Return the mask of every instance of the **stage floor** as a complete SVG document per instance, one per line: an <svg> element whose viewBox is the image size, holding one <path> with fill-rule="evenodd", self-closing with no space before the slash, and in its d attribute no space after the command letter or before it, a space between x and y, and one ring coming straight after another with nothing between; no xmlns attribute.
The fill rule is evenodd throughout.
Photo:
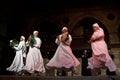
<svg viewBox="0 0 120 80"><path fill-rule="evenodd" d="M21 76L11 75L13 76L6 75L2 75L1 77L0 75L0 80L120 80L120 76Z"/></svg>

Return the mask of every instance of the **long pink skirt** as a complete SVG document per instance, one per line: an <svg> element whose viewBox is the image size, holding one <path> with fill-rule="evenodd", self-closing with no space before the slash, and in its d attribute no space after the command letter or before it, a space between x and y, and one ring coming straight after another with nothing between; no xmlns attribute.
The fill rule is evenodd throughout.
<svg viewBox="0 0 120 80"><path fill-rule="evenodd" d="M48 68L49 67L53 67L59 69L64 68L68 69L72 67L76 70L76 68L80 63L77 59L73 54L71 48L68 46L67 46L60 44L57 49L54 56L53 57L49 62L49 63L46 64Z"/></svg>
<svg viewBox="0 0 120 80"><path fill-rule="evenodd" d="M88 60L88 67L86 67L92 69L95 68L99 68L106 67L110 70L109 71L113 72L111 71L116 71L116 66L109 54L108 52L106 43L103 41L97 41L99 42L95 42L91 44L93 52L93 56L89 59Z"/></svg>

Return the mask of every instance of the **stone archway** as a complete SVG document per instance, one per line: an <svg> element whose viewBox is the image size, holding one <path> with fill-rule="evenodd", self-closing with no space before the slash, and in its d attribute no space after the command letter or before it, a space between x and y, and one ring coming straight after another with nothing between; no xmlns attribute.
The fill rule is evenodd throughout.
<svg viewBox="0 0 120 80"><path fill-rule="evenodd" d="M101 29L102 27L105 33L105 42L106 40L107 44L110 44L109 35L108 31L105 26L102 22L96 19L88 17L84 18L76 23L76 24L73 28L71 32L71 33L75 40L77 38L78 40L78 37L80 41L78 42L82 44L80 45L84 44L83 45L87 43L87 42L90 38L93 32L92 26L94 22L95 23L96 22L100 25Z"/></svg>
<svg viewBox="0 0 120 80"><path fill-rule="evenodd" d="M118 36L120 42L120 26L119 24L118 31Z"/></svg>

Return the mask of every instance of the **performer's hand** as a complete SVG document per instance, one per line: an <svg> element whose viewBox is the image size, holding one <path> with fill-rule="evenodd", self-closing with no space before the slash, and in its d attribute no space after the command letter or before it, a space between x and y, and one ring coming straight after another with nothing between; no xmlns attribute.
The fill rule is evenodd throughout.
<svg viewBox="0 0 120 80"><path fill-rule="evenodd" d="M12 49L15 49L14 45L13 47L12 45Z"/></svg>
<svg viewBox="0 0 120 80"><path fill-rule="evenodd" d="M57 36L56 37L59 41L59 36Z"/></svg>
<svg viewBox="0 0 120 80"><path fill-rule="evenodd" d="M92 43L89 41L91 40L87 41L88 43Z"/></svg>
<svg viewBox="0 0 120 80"><path fill-rule="evenodd" d="M87 42L90 43L94 42L94 39L93 38L89 38L91 39Z"/></svg>

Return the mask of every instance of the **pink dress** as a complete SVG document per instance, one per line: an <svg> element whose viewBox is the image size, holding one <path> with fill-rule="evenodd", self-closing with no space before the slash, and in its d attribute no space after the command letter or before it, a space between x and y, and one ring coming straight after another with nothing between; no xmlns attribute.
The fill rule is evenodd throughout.
<svg viewBox="0 0 120 80"><path fill-rule="evenodd" d="M24 70L26 70L30 73L34 73L34 71L41 72L45 72L44 64L43 61L43 57L42 56L39 48L40 48L42 42L41 42L40 38L36 37L35 38L36 42L33 46L35 47L31 47L30 45L29 50L29 51L27 55L26 61L26 65L24 66Z"/></svg>
<svg viewBox="0 0 120 80"><path fill-rule="evenodd" d="M88 67L86 67L92 69L95 68L99 68L105 66L110 70L108 71L116 71L116 66L109 54L108 51L107 45L104 40L104 33L103 29L99 27L99 30L95 31L92 36L92 37L95 41L91 43L92 50L93 52L93 56L89 59L88 60ZM100 38L101 37L103 38Z"/></svg>
<svg viewBox="0 0 120 80"><path fill-rule="evenodd" d="M64 43L68 44L66 45L61 42L61 35L59 35L59 41L57 38L55 42L59 45L53 57L46 65L47 67L51 67L59 69L63 68L67 69L71 68L75 68L73 69L76 70L76 68L80 63L77 59L73 54L71 49L70 46L72 39L71 35L69 35L69 39Z"/></svg>

